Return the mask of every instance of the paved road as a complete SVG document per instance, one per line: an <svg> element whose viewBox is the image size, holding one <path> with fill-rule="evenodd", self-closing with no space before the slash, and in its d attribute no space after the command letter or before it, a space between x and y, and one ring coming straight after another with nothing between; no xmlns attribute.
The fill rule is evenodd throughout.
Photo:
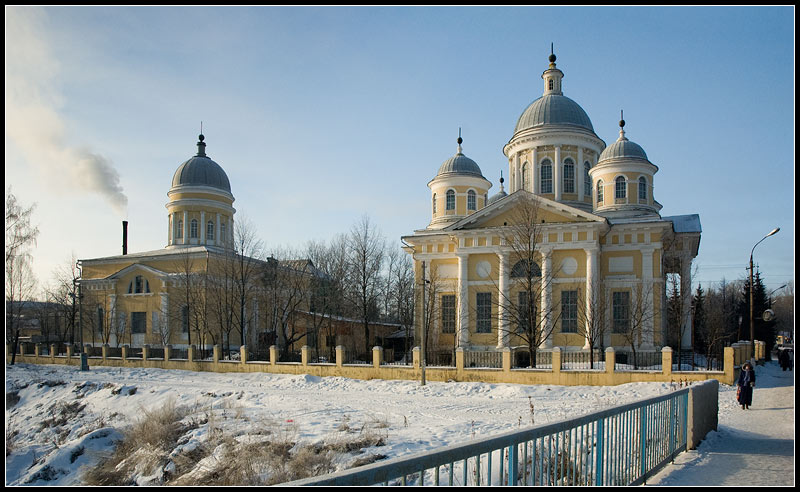
<svg viewBox="0 0 800 492"><path fill-rule="evenodd" d="M718 430L709 434L696 450L691 450L678 456L673 464L668 465L649 481L646 485L692 486L794 486L794 371L782 371L776 362L769 362L756 368L757 383L751 410L743 410L735 403L735 387L720 385L719 398L719 419Z"/></svg>

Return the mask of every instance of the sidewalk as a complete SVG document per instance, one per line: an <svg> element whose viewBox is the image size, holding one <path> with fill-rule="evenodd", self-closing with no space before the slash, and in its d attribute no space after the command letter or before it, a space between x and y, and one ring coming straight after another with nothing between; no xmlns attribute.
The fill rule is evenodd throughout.
<svg viewBox="0 0 800 492"><path fill-rule="evenodd" d="M756 367L756 385L753 398L753 404L749 410L742 410L735 400L736 386L719 385L719 419L717 432L710 432L696 449L683 453L647 482L647 485L691 486L793 486L795 471L794 460L795 452L794 429L794 371L782 371L775 360Z"/></svg>

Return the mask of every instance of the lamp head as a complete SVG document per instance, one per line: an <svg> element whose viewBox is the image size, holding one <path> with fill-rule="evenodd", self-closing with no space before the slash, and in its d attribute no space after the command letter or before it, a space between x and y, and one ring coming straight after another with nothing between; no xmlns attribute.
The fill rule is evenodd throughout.
<svg viewBox="0 0 800 492"><path fill-rule="evenodd" d="M768 237L775 234L780 231L780 228L778 226L764 237Z"/></svg>

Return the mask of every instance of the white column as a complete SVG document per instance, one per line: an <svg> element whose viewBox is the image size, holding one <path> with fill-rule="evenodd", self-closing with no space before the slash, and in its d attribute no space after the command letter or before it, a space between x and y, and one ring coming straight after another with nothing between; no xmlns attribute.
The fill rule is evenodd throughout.
<svg viewBox="0 0 800 492"><path fill-rule="evenodd" d="M538 194L540 190L540 177L538 157L538 153L536 147L532 151L531 173L532 177L531 182L531 187L528 191Z"/></svg>
<svg viewBox="0 0 800 492"><path fill-rule="evenodd" d="M593 320L594 308L598 302L596 296L600 294L597 288L598 274L598 248L585 249L586 257L586 284L585 288L586 294L585 304L586 318L585 332L587 335L591 333L590 330L598 331L597 320ZM590 349L589 337L586 337L584 349Z"/></svg>
<svg viewBox="0 0 800 492"><path fill-rule="evenodd" d="M205 214L205 212L201 210L200 227L200 244L205 244L206 236Z"/></svg>
<svg viewBox="0 0 800 492"><path fill-rule="evenodd" d="M161 325L159 328L165 333L169 333L169 313L168 308L169 306L168 301L168 293L161 293L160 295L161 301L160 308L163 321L161 321Z"/></svg>
<svg viewBox="0 0 800 492"><path fill-rule="evenodd" d="M682 306L683 332L681 338L681 349L689 349L692 345L692 332L691 301L692 297L691 286L691 259L687 254L681 258L681 288Z"/></svg>
<svg viewBox="0 0 800 492"><path fill-rule="evenodd" d="M650 349L654 347L654 307L653 303L654 299L653 292L653 258L654 248L641 249L642 259L642 291L644 295L643 304L646 320L642 333L642 348Z"/></svg>
<svg viewBox="0 0 800 492"><path fill-rule="evenodd" d="M189 243L188 224L188 212L184 210L183 215L183 244L187 244Z"/></svg>
<svg viewBox="0 0 800 492"><path fill-rule="evenodd" d="M458 320L457 328L458 346L464 348L468 347L469 341L469 306L468 299L469 295L468 286L468 254L464 253L457 254L458 262L458 273L457 286L459 295L457 300L458 306Z"/></svg>
<svg viewBox="0 0 800 492"><path fill-rule="evenodd" d="M561 151L561 146L556 144L555 149L555 159L553 171L553 176L555 196L555 201L561 201L562 187L562 174Z"/></svg>
<svg viewBox="0 0 800 492"><path fill-rule="evenodd" d="M541 326L544 333L551 333L551 325L553 317L551 312L552 308L552 250L548 249L542 251L543 258L541 270L543 286L541 296L541 311L542 321ZM540 348L552 348L552 343L551 334L541 343Z"/></svg>
<svg viewBox="0 0 800 492"><path fill-rule="evenodd" d="M216 213L215 234L215 244L218 245L223 244L222 238L220 237L221 223L221 218L220 213Z"/></svg>
<svg viewBox="0 0 800 492"><path fill-rule="evenodd" d="M508 347L509 343L509 325L507 312L509 289L509 284L508 280L509 274L509 270L508 266L509 258L508 252L498 252L499 268L499 284L498 331L498 340L497 349Z"/></svg>
<svg viewBox="0 0 800 492"><path fill-rule="evenodd" d="M584 195L585 177L583 157L583 147L578 146L578 162L576 165L576 170L575 170L577 179L578 187L577 194L578 192L578 201L584 201Z"/></svg>

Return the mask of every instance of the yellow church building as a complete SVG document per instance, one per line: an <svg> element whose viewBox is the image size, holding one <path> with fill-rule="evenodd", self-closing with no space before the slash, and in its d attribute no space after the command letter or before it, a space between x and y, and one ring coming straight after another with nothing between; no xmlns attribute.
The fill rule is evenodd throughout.
<svg viewBox="0 0 800 492"><path fill-rule="evenodd" d="M608 146L597 135L585 110L562 92L563 72L555 66L556 57L551 53L549 66L543 73L544 93L523 111L503 152L508 161L508 192L501 175L499 192L489 196L491 185L476 162L465 155L459 135L456 154L443 162L428 185L431 193L431 219L428 226L402 238L405 250L413 256L418 289L415 326L418 341L424 334L429 354L456 350L495 351L535 344L537 349L559 348L566 351L607 348L655 351L671 341L685 347L691 346L690 295L683 295L679 323L667 323L667 273L680 273L681 292L690 294L692 259L697 256L701 232L698 215L661 217L661 206L654 196L656 167L642 147L627 138L622 119L618 139Z"/></svg>

